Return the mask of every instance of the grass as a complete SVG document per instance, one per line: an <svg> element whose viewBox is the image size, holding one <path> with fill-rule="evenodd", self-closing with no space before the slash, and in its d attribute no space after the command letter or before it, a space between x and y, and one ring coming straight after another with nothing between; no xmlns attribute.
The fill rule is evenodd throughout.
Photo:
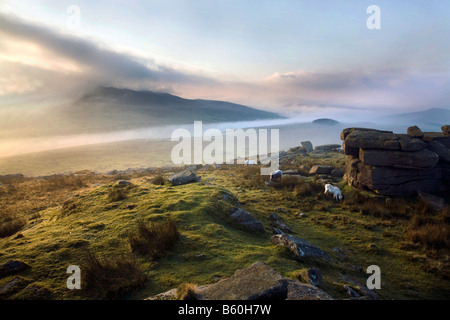
<svg viewBox="0 0 450 320"><path fill-rule="evenodd" d="M137 260L133 255L125 254L111 257L105 256L99 256L88 250L85 255L81 268L83 272L82 288L90 296L97 299L116 299L129 294L137 290L143 286L146 281L146 279Z"/></svg>
<svg viewBox="0 0 450 320"><path fill-rule="evenodd" d="M12 259L26 262L32 267L21 275L24 286L2 297L20 299L27 295L26 286L40 286L51 292L51 296L58 299L123 298L140 299L175 288L180 288L179 298L190 298L195 286L214 283L257 261L264 261L284 276L296 276L300 270L314 267L321 270L323 277L323 289L337 299L346 298L341 273L347 274L364 285L367 274L355 272L349 265L363 268L373 264L380 266L382 273L382 290L377 291L383 299L449 299L448 250L447 235L441 226L448 225L449 208L440 213L431 212L411 199L393 199L389 201L370 194L355 191L334 180L343 192L344 200L341 204L323 195L323 184L329 180L325 177L298 179L286 182L286 187L277 189L268 186L264 183L267 177L259 175L259 167L224 165L217 169L199 169L203 182L173 187L169 184L155 184L151 182L158 172L149 172L147 176L130 178L133 184L123 199L111 202L108 196L116 187L116 176L92 175L80 176L84 186L79 188L76 183L68 183L50 192L43 189L39 178L14 181L14 193L0 196L0 210L6 219L24 219L25 224L13 234L0 239L0 265ZM272 245L269 240L272 234L270 213L277 213L292 230L293 234L313 243L329 253L333 259L330 263L308 259L297 261L282 247ZM263 223L266 232L258 234L241 229L226 219L230 209L238 204ZM67 265L80 265L82 274L88 270L89 276L81 279L87 290L69 291L65 286ZM14 277L0 278L0 286L10 281ZM105 274L110 274L119 280L113 284ZM129 278L123 275L124 269L132 270ZM292 164L293 169L300 166L301 162ZM299 217L298 212L306 213L304 217ZM411 289L418 295L410 296Z"/></svg>
<svg viewBox="0 0 450 320"><path fill-rule="evenodd" d="M149 258L154 259L162 256L165 251L172 249L179 238L179 234L174 220L168 217L167 221L155 223L156 222L148 223L142 220L139 220L135 231L129 235L129 240L132 252L143 255L149 256Z"/></svg>

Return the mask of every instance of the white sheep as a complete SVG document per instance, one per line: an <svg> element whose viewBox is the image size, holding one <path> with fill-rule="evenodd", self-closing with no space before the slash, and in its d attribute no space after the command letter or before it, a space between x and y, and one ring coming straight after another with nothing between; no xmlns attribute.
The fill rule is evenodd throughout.
<svg viewBox="0 0 450 320"><path fill-rule="evenodd" d="M255 165L257 164L256 160L245 160L244 164L247 166L248 165Z"/></svg>
<svg viewBox="0 0 450 320"><path fill-rule="evenodd" d="M330 184L326 184L324 194L328 194L328 193L332 194L334 199L338 202L342 201L343 197L341 192L339 188L334 186Z"/></svg>
<svg viewBox="0 0 450 320"><path fill-rule="evenodd" d="M276 171L271 172L270 176L270 180L272 181L281 180L281 178L283 174L284 173L280 170L276 170Z"/></svg>

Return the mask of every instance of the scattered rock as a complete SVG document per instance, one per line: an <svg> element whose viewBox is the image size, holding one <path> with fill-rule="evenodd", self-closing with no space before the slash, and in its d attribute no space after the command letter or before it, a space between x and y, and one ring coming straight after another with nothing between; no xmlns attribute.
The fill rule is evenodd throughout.
<svg viewBox="0 0 450 320"><path fill-rule="evenodd" d="M295 256L298 259L306 258L311 257L323 259L330 261L330 256L325 252L316 246L310 243L303 239L290 235L284 234L279 234L271 236L270 242L275 245L280 245L284 246L290 250Z"/></svg>
<svg viewBox="0 0 450 320"><path fill-rule="evenodd" d="M312 141L302 141L301 144L306 151L307 152L309 152L313 151L313 146L311 142Z"/></svg>
<svg viewBox="0 0 450 320"><path fill-rule="evenodd" d="M298 281L289 280L291 281L287 281L287 296L286 300L334 300L331 296L324 291L312 285L308 284L304 284Z"/></svg>
<svg viewBox="0 0 450 320"><path fill-rule="evenodd" d="M339 151L341 149L341 145L337 144L327 144L323 145L320 145L315 147L314 150L322 152L326 152Z"/></svg>
<svg viewBox="0 0 450 320"><path fill-rule="evenodd" d="M2 277L18 273L28 269L31 267L27 264L23 262L15 260L11 260L0 266L0 277Z"/></svg>
<svg viewBox="0 0 450 320"><path fill-rule="evenodd" d="M336 169L331 171L331 175L335 177L342 177L344 176L344 172L343 171L339 169Z"/></svg>
<svg viewBox="0 0 450 320"><path fill-rule="evenodd" d="M23 279L19 277L14 277L13 279L2 285L0 285L0 297L9 295L14 292L19 290L26 285L24 279Z"/></svg>
<svg viewBox="0 0 450 320"><path fill-rule="evenodd" d="M360 298L361 296L355 289L348 285L343 285L344 288L346 293L347 294L352 297L355 298Z"/></svg>
<svg viewBox="0 0 450 320"><path fill-rule="evenodd" d="M125 186L129 186L133 184L129 181L125 180L119 180L121 181L117 181L116 184L117 185L122 187Z"/></svg>
<svg viewBox="0 0 450 320"><path fill-rule="evenodd" d="M450 136L450 125L445 125L441 127L441 129L444 135L446 136Z"/></svg>
<svg viewBox="0 0 450 320"><path fill-rule="evenodd" d="M423 139L424 135L423 131L417 126L411 126L407 128L407 135L415 138L422 139Z"/></svg>
<svg viewBox="0 0 450 320"><path fill-rule="evenodd" d="M315 165L310 169L309 174L330 174L334 168L331 166L319 165Z"/></svg>
<svg viewBox="0 0 450 320"><path fill-rule="evenodd" d="M291 232L291 231L290 227L285 224L282 219L278 214L274 213L272 213L269 217L272 221L272 225L273 225L275 229L280 230L284 232Z"/></svg>
<svg viewBox="0 0 450 320"><path fill-rule="evenodd" d="M257 231L262 232L264 231L264 227L262 223L258 220L254 218L251 214L241 208L236 208L234 212L232 213L231 218L235 220L238 224L248 229L254 230Z"/></svg>
<svg viewBox="0 0 450 320"><path fill-rule="evenodd" d="M321 287L323 284L322 275L319 269L315 268L312 268L301 271L299 275L299 280L310 284L317 287Z"/></svg>
<svg viewBox="0 0 450 320"><path fill-rule="evenodd" d="M360 284L355 280L346 275L342 274L341 273L341 277L345 280L344 281L351 285L352 288L360 294L360 297L355 297L362 300L380 300L380 296L378 294L364 286Z"/></svg>
<svg viewBox="0 0 450 320"><path fill-rule="evenodd" d="M188 183L197 182L197 177L195 172L185 170L187 171L182 171L171 174L168 179L173 185L183 185Z"/></svg>
<svg viewBox="0 0 450 320"><path fill-rule="evenodd" d="M156 295L145 299L146 300L175 300L177 296L177 288L173 288L173 289L167 291Z"/></svg>

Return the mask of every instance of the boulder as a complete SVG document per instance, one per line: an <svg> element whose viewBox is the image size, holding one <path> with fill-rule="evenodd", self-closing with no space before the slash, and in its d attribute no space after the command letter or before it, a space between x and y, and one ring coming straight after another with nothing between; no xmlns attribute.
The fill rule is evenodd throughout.
<svg viewBox="0 0 450 320"><path fill-rule="evenodd" d="M197 300L248 300L271 299L283 299L286 295L286 288L282 276L277 273L263 262L257 262L246 268L241 270L237 270L231 277L223 279L216 283L197 290Z"/></svg>
<svg viewBox="0 0 450 320"><path fill-rule="evenodd" d="M413 138L409 136L405 135L398 135L400 147L400 150L405 151L418 151L422 150L426 148L426 143L422 140L417 138Z"/></svg>
<svg viewBox="0 0 450 320"><path fill-rule="evenodd" d="M423 139L424 135L423 131L417 126L411 126L407 128L407 135L412 137L414 138Z"/></svg>
<svg viewBox="0 0 450 320"><path fill-rule="evenodd" d="M322 275L319 269L315 268L312 268L301 271L299 275L299 280L303 281L307 283L317 287L321 287L323 285L322 276Z"/></svg>
<svg viewBox="0 0 450 320"><path fill-rule="evenodd" d="M287 281L287 296L286 300L334 300L329 294L322 290L312 285L308 284L304 284L298 281L289 280L291 281Z"/></svg>
<svg viewBox="0 0 450 320"><path fill-rule="evenodd" d="M444 199L429 193L418 191L417 194L419 199L430 206L436 210L443 210L446 204Z"/></svg>
<svg viewBox="0 0 450 320"><path fill-rule="evenodd" d="M450 125L445 125L441 127L441 129L444 135L446 136L450 136Z"/></svg>
<svg viewBox="0 0 450 320"><path fill-rule="evenodd" d="M323 152L338 151L341 147L341 145L337 144L326 144L324 145L320 145L315 147L314 150Z"/></svg>
<svg viewBox="0 0 450 320"><path fill-rule="evenodd" d="M197 177L195 172L187 170L183 171L182 171L171 174L168 179L173 185L183 185L189 183L195 182L197 181Z"/></svg>
<svg viewBox="0 0 450 320"><path fill-rule="evenodd" d="M348 148L358 149L360 148L371 149L396 150L400 150L400 145L398 137L394 133L390 132L386 132L377 130L354 130L346 136L344 141L346 150Z"/></svg>
<svg viewBox="0 0 450 320"><path fill-rule="evenodd" d="M313 146L311 142L312 141L302 141L301 144L303 148L304 148L306 152L310 152L313 151Z"/></svg>
<svg viewBox="0 0 450 320"><path fill-rule="evenodd" d="M427 143L427 148L432 151L436 153L439 156L439 160L442 161L449 163L450 163L450 148L448 148L441 143L437 141L432 141Z"/></svg>
<svg viewBox="0 0 450 320"><path fill-rule="evenodd" d="M0 266L0 277L2 277L18 273L28 269L31 267L27 264L23 262L15 260L11 260Z"/></svg>
<svg viewBox="0 0 450 320"><path fill-rule="evenodd" d="M443 134L445 133L428 132L424 132L424 136L423 140L426 142L436 141L439 142L448 148L450 148L450 136L446 135Z"/></svg>
<svg viewBox="0 0 450 320"><path fill-rule="evenodd" d="M200 287L196 289L196 299L201 300L287 300L332 300L332 297L322 290L310 284L305 284L295 280L284 278L272 268L268 266L263 262L257 262L244 269L237 270L231 277L223 279L214 284Z"/></svg>
<svg viewBox="0 0 450 320"><path fill-rule="evenodd" d="M344 141L349 134L355 131L372 131L384 133L394 133L391 131L387 131L374 129L370 128L365 128L353 127L351 128L347 128L343 129L340 135L341 140L343 140Z"/></svg>
<svg viewBox="0 0 450 320"><path fill-rule="evenodd" d="M277 231L280 230L284 232L291 232L291 230L289 226L285 224L281 217L277 214L276 213L272 213L269 217L272 222L271 223L273 227L277 230L276 233L280 233Z"/></svg>
<svg viewBox="0 0 450 320"><path fill-rule="evenodd" d="M323 259L330 261L330 256L325 252L316 246L310 243L305 240L291 235L283 234L277 234L270 237L270 242L275 245L281 245L287 248L294 254L297 259L301 259L311 257Z"/></svg>
<svg viewBox="0 0 450 320"><path fill-rule="evenodd" d="M410 168L415 169L432 168L439 162L439 156L435 152L425 149L413 152L408 152L388 150L366 149L360 149L359 156L360 160L365 164L373 166L377 166L401 168Z"/></svg>
<svg viewBox="0 0 450 320"><path fill-rule="evenodd" d="M232 213L231 218L235 221L241 226L245 228L257 231L262 232L264 231L264 227L262 223L251 215L251 214L241 208L236 208L234 212Z"/></svg>
<svg viewBox="0 0 450 320"><path fill-rule="evenodd" d="M319 165L315 165L310 169L309 174L330 174L333 170L334 168L331 166Z"/></svg>
<svg viewBox="0 0 450 320"><path fill-rule="evenodd" d="M121 187L133 185L132 184L130 181L124 180L119 180L121 181L117 181L116 184L116 185Z"/></svg>
<svg viewBox="0 0 450 320"><path fill-rule="evenodd" d="M403 169L388 167L375 167L359 163L356 170L357 179L352 177L347 171L347 181L356 187L364 187L374 191L382 195L391 196L414 196L418 190L431 193L444 191L444 187L442 181L442 172L440 168L432 168L425 170ZM354 174L355 170L350 173Z"/></svg>

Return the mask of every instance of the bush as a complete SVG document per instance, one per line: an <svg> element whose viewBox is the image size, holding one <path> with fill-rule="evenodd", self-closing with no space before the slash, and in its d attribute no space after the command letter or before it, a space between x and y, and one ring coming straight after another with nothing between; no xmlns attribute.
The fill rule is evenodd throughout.
<svg viewBox="0 0 450 320"><path fill-rule="evenodd" d="M20 230L24 227L26 223L26 219L21 217L17 217L16 215L9 213L5 213L1 215L0 216L0 238L3 238L8 237L14 234Z"/></svg>
<svg viewBox="0 0 450 320"><path fill-rule="evenodd" d="M315 180L310 181L306 181L302 179L300 179L300 181L295 185L294 190L295 196L298 197L313 196L319 194L323 194L324 187L323 184Z"/></svg>
<svg viewBox="0 0 450 320"><path fill-rule="evenodd" d="M89 249L85 255L81 269L83 273L82 284L82 288L89 294L98 299L114 299L131 293L142 287L145 283L146 279L136 259L133 255L126 254L114 257L98 257Z"/></svg>
<svg viewBox="0 0 450 320"><path fill-rule="evenodd" d="M167 250L173 248L176 242L179 238L179 233L173 219L170 218L165 221L158 223L146 223L142 220L138 220L136 231L129 236L129 240L132 252L150 256L150 258L158 258Z"/></svg>
<svg viewBox="0 0 450 320"><path fill-rule="evenodd" d="M197 292L196 294L197 285L191 283L187 283L183 282L177 289L176 299L179 300L197 300Z"/></svg>
<svg viewBox="0 0 450 320"><path fill-rule="evenodd" d="M162 175L160 174L156 176L150 180L150 184L151 183L155 185L164 185L166 182L166 178Z"/></svg>
<svg viewBox="0 0 450 320"><path fill-rule="evenodd" d="M450 248L450 228L447 224L428 223L418 227L414 229L409 230L408 235L409 238L412 242L420 244L427 249L433 249Z"/></svg>
<svg viewBox="0 0 450 320"><path fill-rule="evenodd" d="M110 202L114 202L121 201L127 198L128 196L128 188L115 186L109 191L108 196L108 201Z"/></svg>
<svg viewBox="0 0 450 320"><path fill-rule="evenodd" d="M57 175L46 177L41 181L39 187L41 191L45 192L52 191L60 189L69 189L74 190L79 189L85 186L83 179L79 176L76 176L72 174L70 175Z"/></svg>

